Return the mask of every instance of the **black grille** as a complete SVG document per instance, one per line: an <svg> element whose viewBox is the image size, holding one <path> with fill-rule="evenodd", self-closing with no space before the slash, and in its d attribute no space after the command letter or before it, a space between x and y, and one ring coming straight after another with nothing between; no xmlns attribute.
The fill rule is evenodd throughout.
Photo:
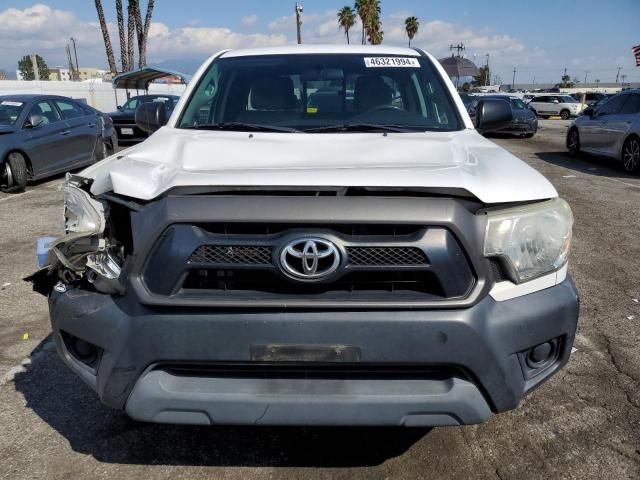
<svg viewBox="0 0 640 480"><path fill-rule="evenodd" d="M244 245L226 246L205 245L197 248L193 253L189 259L189 263L196 264L212 264L257 265L271 265L271 255L272 249L268 246L248 246Z"/></svg>
<svg viewBox="0 0 640 480"><path fill-rule="evenodd" d="M444 365L415 365L409 364L325 363L306 362L286 363L251 362L247 363L176 364L159 364L154 367L155 370L166 371L175 376L181 376L207 378L240 378L263 379L336 379L343 380L422 379L445 380L453 377L468 378L464 370L455 367Z"/></svg>
<svg viewBox="0 0 640 480"><path fill-rule="evenodd" d="M347 247L349 265L358 266L418 266L427 264L427 259L422 250L414 247Z"/></svg>
<svg viewBox="0 0 640 480"><path fill-rule="evenodd" d="M201 226L175 224L167 228L150 255L144 274L144 283L153 295L171 297L171 301L181 298L213 303L244 302L249 305L258 301L281 305L315 302L377 302L432 301L464 298L475 284L475 278L461 247L449 230L440 226L426 227L416 230L415 225L398 227L359 225L355 228L339 225L334 229L305 226L284 229L280 224L259 225L251 224L219 227L210 223L205 231ZM324 238L334 243L344 255L343 261L334 273L317 281L301 281L287 277L276 258L278 251L290 242L306 236Z"/></svg>

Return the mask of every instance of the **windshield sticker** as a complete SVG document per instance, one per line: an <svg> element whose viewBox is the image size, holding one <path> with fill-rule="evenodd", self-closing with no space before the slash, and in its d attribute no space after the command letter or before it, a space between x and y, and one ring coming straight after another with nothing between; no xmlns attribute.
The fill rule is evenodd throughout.
<svg viewBox="0 0 640 480"><path fill-rule="evenodd" d="M365 57L364 60L366 68L385 67L406 67L419 68L420 64L416 58L408 57Z"/></svg>
<svg viewBox="0 0 640 480"><path fill-rule="evenodd" d="M1 105L8 106L19 107L23 105L23 103L22 102L3 100L5 101L0 102Z"/></svg>

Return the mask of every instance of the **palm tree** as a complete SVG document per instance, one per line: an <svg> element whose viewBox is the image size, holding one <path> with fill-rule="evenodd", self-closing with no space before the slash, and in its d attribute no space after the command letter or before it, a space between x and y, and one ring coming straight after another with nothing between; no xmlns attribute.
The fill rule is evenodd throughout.
<svg viewBox="0 0 640 480"><path fill-rule="evenodd" d="M122 71L124 72L129 71L128 63L127 44L125 33L125 29L123 13L122 6L122 0L116 0L116 9L119 38L121 61Z"/></svg>
<svg viewBox="0 0 640 480"><path fill-rule="evenodd" d="M419 22L418 18L414 16L411 16L405 19L405 27L409 40L409 48L411 45L411 41L415 36L418 32L419 26Z"/></svg>
<svg viewBox="0 0 640 480"><path fill-rule="evenodd" d="M148 0L147 9L145 18L144 27L142 33L142 37L139 41L139 59L140 67L146 66L146 50L147 42L151 21L151 19L154 7L154 0Z"/></svg>
<svg viewBox="0 0 640 480"><path fill-rule="evenodd" d="M114 74L117 72L117 68L113 51L111 44L108 30L104 14L103 8L101 4L101 0L95 0L95 4L100 25L104 41L109 68L112 74Z"/></svg>
<svg viewBox="0 0 640 480"><path fill-rule="evenodd" d="M379 22L381 12L380 1L378 0L356 0L355 4L355 8L362 23L362 44L366 43L367 38L371 39L370 30L380 30L380 25L374 25Z"/></svg>
<svg viewBox="0 0 640 480"><path fill-rule="evenodd" d="M348 6L346 6L339 10L337 16L339 25L344 30L346 37L347 43L350 44L349 36L349 32L350 28L354 26L356 18L356 14L352 8Z"/></svg>
<svg viewBox="0 0 640 480"><path fill-rule="evenodd" d="M373 45L377 45L382 43L384 32L382 29L382 24L377 13L370 19L367 29L369 43Z"/></svg>
<svg viewBox="0 0 640 480"><path fill-rule="evenodd" d="M127 35L127 62L129 71L134 69L134 50L135 22L135 18L136 6L138 2L137 0L129 0L127 10L128 14Z"/></svg>

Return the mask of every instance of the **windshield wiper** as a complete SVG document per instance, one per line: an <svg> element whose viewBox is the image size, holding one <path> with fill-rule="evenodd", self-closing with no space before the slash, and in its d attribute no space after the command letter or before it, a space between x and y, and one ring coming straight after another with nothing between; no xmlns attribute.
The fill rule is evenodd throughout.
<svg viewBox="0 0 640 480"><path fill-rule="evenodd" d="M301 131L295 128L278 126L247 123L239 122L218 122L220 123L200 124L189 126L185 126L181 128L190 129L213 130L240 131L252 131L275 132L298 133Z"/></svg>
<svg viewBox="0 0 640 480"><path fill-rule="evenodd" d="M313 128L309 128L302 130L306 133L315 133L348 132L390 132L405 133L415 131L402 125L380 124L355 123L353 124L339 124Z"/></svg>

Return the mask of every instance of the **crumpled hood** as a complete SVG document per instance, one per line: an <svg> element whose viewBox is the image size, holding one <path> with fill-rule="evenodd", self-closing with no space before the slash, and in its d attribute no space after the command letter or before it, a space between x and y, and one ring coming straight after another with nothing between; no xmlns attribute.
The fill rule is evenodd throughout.
<svg viewBox="0 0 640 480"><path fill-rule="evenodd" d="M309 186L402 188L449 188L464 189L485 203L515 202L551 198L557 196L555 189L542 175L503 149L471 129L456 132L378 133L297 134L293 133L200 131L163 127L144 142L114 155L84 170L80 175L93 179L92 193L97 194L112 190L116 193L144 200L152 199L176 186Z"/></svg>

